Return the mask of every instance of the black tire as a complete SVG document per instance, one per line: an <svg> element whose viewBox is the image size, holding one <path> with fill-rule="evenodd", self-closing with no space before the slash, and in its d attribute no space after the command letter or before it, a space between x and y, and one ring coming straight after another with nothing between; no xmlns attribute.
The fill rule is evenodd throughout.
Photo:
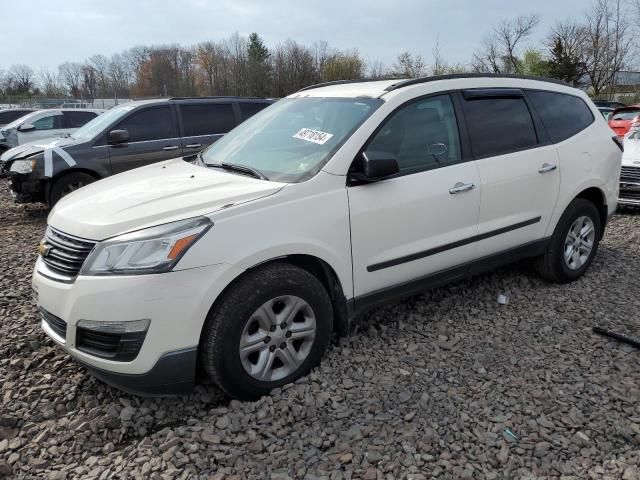
<svg viewBox="0 0 640 480"><path fill-rule="evenodd" d="M561 284L575 281L583 275L589 267L597 252L602 230L601 222L598 210L593 203L585 199L577 198L571 202L561 217L554 231L553 235L545 253L534 260L534 267L538 274L546 280ZM595 230L593 244L589 257L580 268L573 270L567 265L564 256L565 241L572 224L581 217L588 217L593 223Z"/></svg>
<svg viewBox="0 0 640 480"><path fill-rule="evenodd" d="M52 207L62 198L73 191L96 181L96 178L86 173L80 172L73 172L62 176L55 181L51 188L48 205Z"/></svg>
<svg viewBox="0 0 640 480"><path fill-rule="evenodd" d="M319 363L329 343L333 328L333 313L331 301L322 283L314 276L307 271L293 265L279 262L260 267L250 271L233 284L218 300L208 314L201 338L199 351L201 365L213 381L230 397L242 400L253 400L268 393L275 388L291 382L307 373ZM315 317L316 331L305 360L290 374L274 381L259 380L250 375L243 365L240 355L240 342L244 331L250 320L260 307L273 299L286 295L300 298L310 307Z"/></svg>

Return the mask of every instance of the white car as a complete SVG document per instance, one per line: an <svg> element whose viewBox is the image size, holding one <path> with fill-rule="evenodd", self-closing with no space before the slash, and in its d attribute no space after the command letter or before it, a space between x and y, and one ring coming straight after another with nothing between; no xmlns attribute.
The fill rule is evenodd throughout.
<svg viewBox="0 0 640 480"><path fill-rule="evenodd" d="M51 212L32 279L44 331L61 347L105 381L133 393L160 394L187 391L194 383L198 364L225 393L239 399L253 399L306 373L320 361L333 333L344 334L351 319L373 306L530 256L544 278L561 283L579 279L592 262L609 216L615 211L622 153L600 112L583 92L561 84L524 78L477 75L464 75L419 79L327 84L306 88L270 106L227 134L201 154L197 165L174 159L101 180L62 199Z"/></svg>
<svg viewBox="0 0 640 480"><path fill-rule="evenodd" d="M640 131L635 125L624 138L624 152L622 158L622 165L620 183L620 190L618 202L619 206L632 207L640 207Z"/></svg>
<svg viewBox="0 0 640 480"><path fill-rule="evenodd" d="M60 138L72 133L104 111L100 109L48 109L33 112L21 117L14 121L0 128L0 152L30 142L53 138Z"/></svg>

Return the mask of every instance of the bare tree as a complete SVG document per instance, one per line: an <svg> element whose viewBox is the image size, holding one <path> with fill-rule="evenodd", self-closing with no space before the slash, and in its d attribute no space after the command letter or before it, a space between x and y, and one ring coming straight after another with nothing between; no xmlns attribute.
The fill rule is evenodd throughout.
<svg viewBox="0 0 640 480"><path fill-rule="evenodd" d="M108 94L109 88L109 59L103 55L98 54L90 57L86 60L86 65L91 67L94 71L97 79L97 95L104 96Z"/></svg>
<svg viewBox="0 0 640 480"><path fill-rule="evenodd" d="M393 66L393 75L400 77L418 78L426 75L427 71L426 64L420 55L413 56L410 52L404 52L399 54Z"/></svg>
<svg viewBox="0 0 640 480"><path fill-rule="evenodd" d="M58 67L60 78L62 82L72 96L76 97L80 96L81 90L81 85L83 77L83 68L82 64L75 62L65 62Z"/></svg>
<svg viewBox="0 0 640 480"><path fill-rule="evenodd" d="M40 87L45 95L50 96L56 96L62 94L62 89L60 83L58 74L54 71L47 68L41 68L38 74L38 76Z"/></svg>
<svg viewBox="0 0 640 480"><path fill-rule="evenodd" d="M379 79L383 78L387 76L387 69L382 61L373 61L368 63L367 68L367 77L373 79Z"/></svg>
<svg viewBox="0 0 640 480"><path fill-rule="evenodd" d="M483 40L483 48L475 53L472 61L474 70L478 71L496 73L520 73L521 68L518 53L524 41L531 36L540 21L539 16L535 14L519 15L514 19L504 20L494 27L493 32Z"/></svg>
<svg viewBox="0 0 640 480"><path fill-rule="evenodd" d="M34 88L35 75L33 70L28 66L24 64L17 64L10 67L8 74L13 83L13 89L18 93L24 94L29 92Z"/></svg>
<svg viewBox="0 0 640 480"><path fill-rule="evenodd" d="M631 36L628 22L625 17L621 0L595 0L591 7L585 14L585 49L582 56L584 67L595 96L599 95L607 88L612 88L617 74L622 70L629 54L631 46Z"/></svg>
<svg viewBox="0 0 640 480"><path fill-rule="evenodd" d="M432 50L433 61L432 72L433 75L442 75L447 73L449 68L445 60L442 55L440 47L439 38L439 33L436 37L436 42Z"/></svg>

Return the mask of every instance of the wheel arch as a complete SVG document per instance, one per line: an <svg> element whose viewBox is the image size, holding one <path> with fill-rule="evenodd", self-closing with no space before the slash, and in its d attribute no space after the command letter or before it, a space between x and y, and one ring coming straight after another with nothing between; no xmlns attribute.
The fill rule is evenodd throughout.
<svg viewBox="0 0 640 480"><path fill-rule="evenodd" d="M595 205L598 210L601 228L600 237L602 238L608 218L608 207L606 201L606 197L603 191L598 187L590 187L581 191L574 199L581 198L589 201Z"/></svg>
<svg viewBox="0 0 640 480"><path fill-rule="evenodd" d="M76 173L82 173L87 174L93 177L96 181L102 179L103 177L93 170L81 167L72 167L74 168L65 169L55 174L53 177L44 179L45 181L45 198L47 203L49 204L51 199L50 197L52 188L55 183L66 176Z"/></svg>

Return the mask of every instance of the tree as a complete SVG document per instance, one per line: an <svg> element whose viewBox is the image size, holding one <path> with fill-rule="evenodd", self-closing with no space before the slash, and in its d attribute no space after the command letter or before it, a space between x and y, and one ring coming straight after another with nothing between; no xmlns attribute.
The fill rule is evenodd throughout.
<svg viewBox="0 0 640 480"><path fill-rule="evenodd" d="M8 73L14 92L20 94L26 94L31 92L34 87L35 74L31 67L24 64L16 64L11 66Z"/></svg>
<svg viewBox="0 0 640 480"><path fill-rule="evenodd" d="M251 96L266 96L270 88L270 67L269 62L270 52L258 34L254 32L249 35L247 50L247 80L248 94Z"/></svg>
<svg viewBox="0 0 640 480"><path fill-rule="evenodd" d="M419 78L426 75L426 64L420 55L414 56L406 51L400 54L399 54L393 66L393 75L399 77Z"/></svg>
<svg viewBox="0 0 640 480"><path fill-rule="evenodd" d="M524 53L520 65L521 74L540 77L549 77L550 66L548 61L544 59L544 55L541 51L534 48L529 48Z"/></svg>
<svg viewBox="0 0 640 480"><path fill-rule="evenodd" d="M585 53L586 30L584 26L570 19L563 22L559 22L555 24L545 41L549 56L548 65L548 73L550 77L562 80L572 85L578 84L584 74L584 64L582 60Z"/></svg>
<svg viewBox="0 0 640 480"><path fill-rule="evenodd" d="M598 96L607 88L612 89L616 75L621 71L629 54L631 43L629 26L623 11L621 0L595 0L585 15L586 20L585 33L585 46L582 61L594 95Z"/></svg>
<svg viewBox="0 0 640 480"><path fill-rule="evenodd" d="M483 41L483 49L475 53L473 59L473 69L479 72L500 73L521 73L522 67L518 53L522 43L530 37L539 23L539 18L537 14L519 15L512 20L504 20L494 27L493 32Z"/></svg>
<svg viewBox="0 0 640 480"><path fill-rule="evenodd" d="M83 68L82 64L74 62L65 62L58 67L60 79L71 95L75 97L79 97L81 93L81 84L83 77Z"/></svg>
<svg viewBox="0 0 640 480"><path fill-rule="evenodd" d="M109 80L108 76L109 66L109 60L106 56L98 54L99 55L94 55L88 58L86 64L94 70L97 81L97 95L103 97L109 94Z"/></svg>
<svg viewBox="0 0 640 480"><path fill-rule="evenodd" d="M40 86L44 94L48 96L57 96L63 94L62 89L59 78L56 72L50 70L46 68L42 68L39 72L38 76Z"/></svg>

